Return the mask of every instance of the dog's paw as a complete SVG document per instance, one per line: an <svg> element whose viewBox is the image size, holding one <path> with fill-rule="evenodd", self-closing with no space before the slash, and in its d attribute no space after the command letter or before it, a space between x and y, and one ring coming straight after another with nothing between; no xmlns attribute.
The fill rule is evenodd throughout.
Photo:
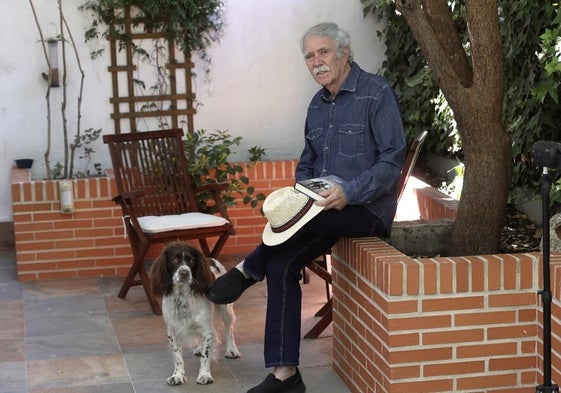
<svg viewBox="0 0 561 393"><path fill-rule="evenodd" d="M202 385L210 384L214 381L212 376L209 374L199 374L196 380L196 383Z"/></svg>
<svg viewBox="0 0 561 393"><path fill-rule="evenodd" d="M235 347L233 348L228 348L225 353L225 357L229 359L236 359L240 357L241 355L240 351L236 348Z"/></svg>
<svg viewBox="0 0 561 393"><path fill-rule="evenodd" d="M167 379L167 384L171 386L175 386L184 384L187 380L185 376L183 375L175 375L176 374L173 375Z"/></svg>

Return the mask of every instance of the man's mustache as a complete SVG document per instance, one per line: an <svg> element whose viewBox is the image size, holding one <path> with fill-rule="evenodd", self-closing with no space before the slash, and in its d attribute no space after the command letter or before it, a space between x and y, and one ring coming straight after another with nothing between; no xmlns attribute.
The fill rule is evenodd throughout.
<svg viewBox="0 0 561 393"><path fill-rule="evenodd" d="M330 67L326 65L321 65L323 66L315 67L313 69L313 74L316 75L320 73L321 72L328 72L330 71Z"/></svg>

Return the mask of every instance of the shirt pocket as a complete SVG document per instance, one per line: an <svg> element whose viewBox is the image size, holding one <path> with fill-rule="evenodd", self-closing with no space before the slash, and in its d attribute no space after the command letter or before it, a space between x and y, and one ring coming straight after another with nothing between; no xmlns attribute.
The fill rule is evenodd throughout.
<svg viewBox="0 0 561 393"><path fill-rule="evenodd" d="M306 135L306 138L311 141L314 141L321 137L322 133L322 129L321 127L310 130Z"/></svg>
<svg viewBox="0 0 561 393"><path fill-rule="evenodd" d="M363 154L364 132L366 126L359 124L341 124L337 131L339 148L338 149L339 154L346 157L355 157Z"/></svg>
<svg viewBox="0 0 561 393"><path fill-rule="evenodd" d="M323 138L322 137L323 131L321 127L317 128L315 128L307 132L305 136L309 145L311 146L313 150L320 151L321 151L322 143Z"/></svg>

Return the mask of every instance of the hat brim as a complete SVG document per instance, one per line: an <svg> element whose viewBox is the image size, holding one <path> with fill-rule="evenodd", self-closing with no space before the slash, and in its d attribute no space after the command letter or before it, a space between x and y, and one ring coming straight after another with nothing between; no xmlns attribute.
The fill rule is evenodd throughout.
<svg viewBox="0 0 561 393"><path fill-rule="evenodd" d="M294 235L301 228L324 209L322 206L317 206L314 202L310 208L299 221L288 229L284 231L280 232L273 232L273 231L269 222L267 222L262 234L262 239L264 244L269 246L273 246L278 245L284 242Z"/></svg>

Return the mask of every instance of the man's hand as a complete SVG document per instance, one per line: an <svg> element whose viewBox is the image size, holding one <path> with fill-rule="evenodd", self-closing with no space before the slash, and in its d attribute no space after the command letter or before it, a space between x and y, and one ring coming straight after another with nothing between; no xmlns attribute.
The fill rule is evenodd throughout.
<svg viewBox="0 0 561 393"><path fill-rule="evenodd" d="M338 210L342 210L347 204L347 200L342 187L338 183L328 190L320 192L321 197L322 195L326 199L314 202L319 206L323 206L325 210L334 209Z"/></svg>

